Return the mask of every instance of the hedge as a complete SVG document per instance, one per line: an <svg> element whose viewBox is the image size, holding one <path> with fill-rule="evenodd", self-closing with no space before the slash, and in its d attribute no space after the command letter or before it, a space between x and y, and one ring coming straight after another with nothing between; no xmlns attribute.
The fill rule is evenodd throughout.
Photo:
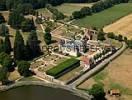
<svg viewBox="0 0 132 100"><path fill-rule="evenodd" d="M72 70L74 68L79 66L80 65L80 61L74 58L70 58L72 59L69 59L61 63L53 68L48 70L46 73L49 75L54 76L52 77L57 78L66 72L70 70L68 69Z"/></svg>

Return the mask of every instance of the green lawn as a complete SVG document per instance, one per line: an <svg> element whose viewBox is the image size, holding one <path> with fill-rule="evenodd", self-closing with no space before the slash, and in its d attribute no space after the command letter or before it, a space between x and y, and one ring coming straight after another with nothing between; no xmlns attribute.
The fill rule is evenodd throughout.
<svg viewBox="0 0 132 100"><path fill-rule="evenodd" d="M110 24L114 22L120 18L129 14L132 13L132 3L128 3L126 4L121 4L113 6L113 7L98 13L91 15L93 16L88 16L84 18L80 19L74 21L73 24L75 24L79 26L87 27L91 26L93 27L102 28L106 25Z"/></svg>
<svg viewBox="0 0 132 100"><path fill-rule="evenodd" d="M52 68L46 72L47 74L55 77L56 78L58 78L61 74L62 73L63 73L67 70L72 69L79 66L79 60L75 59L76 58L72 58L70 59L69 59Z"/></svg>
<svg viewBox="0 0 132 100"><path fill-rule="evenodd" d="M82 4L78 3L74 4L75 3L66 3L64 4L63 4L59 6L56 7L58 10L66 15L71 15L73 13L71 12L77 11L84 7L88 7L86 6L91 7L93 5L90 3L80 3Z"/></svg>

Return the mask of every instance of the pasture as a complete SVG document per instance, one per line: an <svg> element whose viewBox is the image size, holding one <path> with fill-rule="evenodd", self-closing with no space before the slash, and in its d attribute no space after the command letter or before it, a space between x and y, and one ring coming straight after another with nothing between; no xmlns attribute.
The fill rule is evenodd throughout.
<svg viewBox="0 0 132 100"><path fill-rule="evenodd" d="M112 23L125 16L132 13L132 3L127 3L125 4L126 3L122 4L116 5L110 8L98 13L96 13L90 16L88 16L84 18L73 21L73 24L84 27L92 27L103 28L103 27Z"/></svg>

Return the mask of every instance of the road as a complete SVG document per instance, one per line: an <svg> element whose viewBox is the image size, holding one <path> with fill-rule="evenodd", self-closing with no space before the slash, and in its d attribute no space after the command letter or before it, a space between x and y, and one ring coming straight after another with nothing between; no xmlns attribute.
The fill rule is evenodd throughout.
<svg viewBox="0 0 132 100"><path fill-rule="evenodd" d="M74 83L69 84L69 87L73 88L77 88L75 87L77 86L87 79L91 77L92 75L96 73L102 69L115 58L121 54L126 48L126 45L123 41L122 45L123 44L121 49L120 49L114 54L108 58L106 59L94 68L89 71L83 75L73 82Z"/></svg>

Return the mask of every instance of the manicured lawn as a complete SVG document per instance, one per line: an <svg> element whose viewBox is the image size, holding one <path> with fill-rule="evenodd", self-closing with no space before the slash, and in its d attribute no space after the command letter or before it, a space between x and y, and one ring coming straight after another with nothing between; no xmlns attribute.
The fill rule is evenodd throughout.
<svg viewBox="0 0 132 100"><path fill-rule="evenodd" d="M47 74L55 77L55 78L59 76L61 76L59 75L69 69L71 69L75 67L78 67L79 65L79 60L72 58L70 59L69 59L63 62L51 69L46 72Z"/></svg>
<svg viewBox="0 0 132 100"><path fill-rule="evenodd" d="M91 7L93 5L90 3L80 3L82 4L78 3L75 4L71 3L66 3L64 4L63 4L59 6L56 7L58 10L66 15L71 15L73 13L71 12L77 11L84 7L88 7L86 6Z"/></svg>
<svg viewBox="0 0 132 100"><path fill-rule="evenodd" d="M106 25L110 24L114 22L120 18L125 16L131 13L132 13L132 3L127 3L125 4L121 4L113 6L113 7L98 13L91 15L93 16L88 16L84 18L73 21L75 22L72 23L80 26L87 27L91 26L94 27L102 28Z"/></svg>

